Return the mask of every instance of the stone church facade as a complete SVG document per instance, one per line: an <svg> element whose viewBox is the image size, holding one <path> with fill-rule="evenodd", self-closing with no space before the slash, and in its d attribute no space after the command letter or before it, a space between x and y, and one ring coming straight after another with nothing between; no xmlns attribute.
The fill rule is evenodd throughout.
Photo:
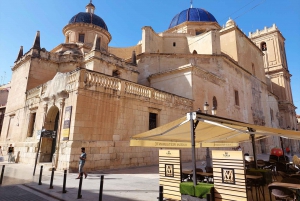
<svg viewBox="0 0 300 201"><path fill-rule="evenodd" d="M296 128L297 124L290 84L291 75L288 70L284 46L284 38L276 26L252 33L247 37L238 27L233 20L228 20L225 27L221 27L211 13L203 9L193 8L182 11L174 17L168 30L158 34L150 26L142 27L142 40L135 46L126 48L108 47L111 36L103 19L94 14L95 6L90 2L86 7L86 12L77 13L63 29L66 41L49 52L40 46L41 34L37 32L32 48L24 54L21 48L12 70L12 77L0 139L0 145L5 149L10 144L14 145L19 162L34 164L41 131L43 129L56 131L56 139L42 137L38 162L50 162L59 169L77 170L80 147L85 147L88 157L86 164L87 170L118 168L156 164L158 160L158 148L129 147L129 141L131 136L165 124L183 116L188 112L202 109L204 102L217 109L218 116L271 127L288 128ZM269 137L256 144L258 152L268 152L280 142L277 138ZM198 159L204 159L204 150L198 148ZM188 150L183 152L184 161L191 158ZM245 142L244 151L251 152L250 146ZM298 146L294 141L294 151Z"/></svg>

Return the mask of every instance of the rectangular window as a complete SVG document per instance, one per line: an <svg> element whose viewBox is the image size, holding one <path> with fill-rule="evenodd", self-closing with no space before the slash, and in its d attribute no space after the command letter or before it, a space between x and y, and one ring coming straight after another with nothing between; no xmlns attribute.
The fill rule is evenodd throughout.
<svg viewBox="0 0 300 201"><path fill-rule="evenodd" d="M176 42L173 42L173 46L175 47L176 46Z"/></svg>
<svg viewBox="0 0 300 201"><path fill-rule="evenodd" d="M157 114L155 113L149 113L149 130L151 130L157 127Z"/></svg>
<svg viewBox="0 0 300 201"><path fill-rule="evenodd" d="M272 122L274 118L273 115L273 110L271 108L270 111L271 120Z"/></svg>
<svg viewBox="0 0 300 201"><path fill-rule="evenodd" d="M254 76L256 75L255 72L255 67L253 63L252 64L252 72Z"/></svg>
<svg viewBox="0 0 300 201"><path fill-rule="evenodd" d="M83 34L79 34L79 42L84 43L84 39L85 35Z"/></svg>
<svg viewBox="0 0 300 201"><path fill-rule="evenodd" d="M36 117L36 113L30 113L29 120L29 125L28 130L27 137L31 137L33 136L34 128Z"/></svg>
<svg viewBox="0 0 300 201"><path fill-rule="evenodd" d="M1 134L3 123L5 111L5 107L3 111L2 109L0 112L0 137L1 135Z"/></svg>
<svg viewBox="0 0 300 201"><path fill-rule="evenodd" d="M239 106L239 95L237 90L234 91L235 95L235 105Z"/></svg>

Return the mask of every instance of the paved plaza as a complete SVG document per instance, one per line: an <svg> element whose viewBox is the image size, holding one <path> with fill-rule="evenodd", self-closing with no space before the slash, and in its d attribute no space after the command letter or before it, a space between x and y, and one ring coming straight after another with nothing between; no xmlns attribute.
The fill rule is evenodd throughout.
<svg viewBox="0 0 300 201"><path fill-rule="evenodd" d="M82 190L82 200L88 200L90 201L99 199L99 194L101 175L104 175L103 201L156 201L159 194L159 182L158 165L151 166L113 170L97 171L89 173L87 178L83 179ZM62 194L63 178L63 172L59 171L55 171L53 183L53 189L49 189L50 185L50 178L51 172L48 168L44 168L42 180L42 185L38 185L40 166L37 167L35 176L32 176L33 172L33 166L22 164L15 164L4 162L0 162L0 168L5 164L5 171L2 185L0 188L0 201L17 201L54 200L77 200L79 181L80 180L74 179L79 175L75 173L68 173L67 178L66 187L67 193ZM190 161L189 163L183 163L183 169L191 169L192 165ZM202 161L197 161L197 167L204 168L205 163ZM260 159L268 160L268 155L258 155L259 160Z"/></svg>

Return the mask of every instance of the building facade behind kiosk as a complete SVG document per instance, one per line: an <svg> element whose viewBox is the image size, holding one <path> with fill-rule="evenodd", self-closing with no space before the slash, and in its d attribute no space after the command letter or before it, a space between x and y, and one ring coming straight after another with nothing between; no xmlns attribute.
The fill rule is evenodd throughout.
<svg viewBox="0 0 300 201"><path fill-rule="evenodd" d="M241 31L233 20L228 20L225 26L221 27L211 13L199 8L191 8L178 13L172 20L168 30L157 34L149 25L142 28L142 38L137 45L127 48L109 47L112 37L104 20L95 13L96 7L90 2L86 7L86 12L80 12L72 17L63 29L65 41L49 51L41 47L43 33L37 32L32 48L24 54L22 46L12 69L11 87L9 94L0 139L0 145L6 148L8 144L13 144L20 157L20 162L33 164L38 146L38 138L42 129L58 131L56 138L42 138L39 162L51 162L60 169L66 168L77 170L79 147L85 147L88 158L85 167L89 170L149 165L158 163L158 149L152 148L129 147L129 140L131 136L165 124L201 107L206 102L217 108L218 116L255 124L281 128L296 128L296 118L290 85L290 75L285 55L284 39L278 28L274 26L252 33L248 37ZM267 153L275 146L279 146L279 139L271 137L257 143L257 151ZM198 149L197 159L203 159L206 151ZM183 150L182 155L185 160L191 159L189 151ZM251 145L243 144L244 152L251 152ZM294 141L294 150L299 149Z"/></svg>

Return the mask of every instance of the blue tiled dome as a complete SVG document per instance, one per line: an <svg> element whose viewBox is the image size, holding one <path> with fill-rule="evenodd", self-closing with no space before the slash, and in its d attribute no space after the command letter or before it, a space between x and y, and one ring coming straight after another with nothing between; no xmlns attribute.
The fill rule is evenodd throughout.
<svg viewBox="0 0 300 201"><path fill-rule="evenodd" d="M199 8L191 8L184 10L175 16L172 20L170 24L169 29L178 25L186 21L192 21L213 22L217 22L217 21L213 15L207 11L203 9Z"/></svg>
<svg viewBox="0 0 300 201"><path fill-rule="evenodd" d="M81 12L73 16L69 22L69 24L78 23L87 23L95 25L100 27L108 31L106 24L102 18L92 13L85 12Z"/></svg>

